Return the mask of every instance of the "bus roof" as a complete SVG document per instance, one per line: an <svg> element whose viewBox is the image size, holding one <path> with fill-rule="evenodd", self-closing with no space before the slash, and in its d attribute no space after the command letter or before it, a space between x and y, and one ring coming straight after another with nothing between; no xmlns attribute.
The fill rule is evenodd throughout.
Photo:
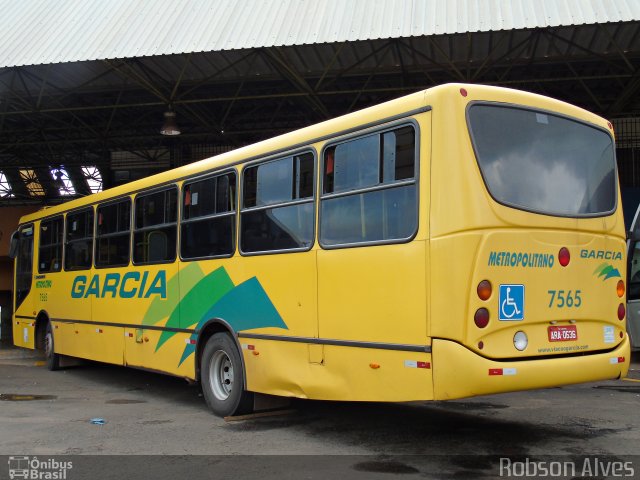
<svg viewBox="0 0 640 480"><path fill-rule="evenodd" d="M583 109L555 99L524 91L500 87L455 83L449 83L427 89L284 134L224 153L121 185L58 205L44 208L21 218L20 224L56 215L138 192L170 184L256 159L284 153L355 130L361 129L427 110L441 101L440 98L453 95L459 96L462 88L472 93L466 101L476 98L487 100L499 97L501 101L517 103L558 112L590 122L602 128L607 128L607 121Z"/></svg>

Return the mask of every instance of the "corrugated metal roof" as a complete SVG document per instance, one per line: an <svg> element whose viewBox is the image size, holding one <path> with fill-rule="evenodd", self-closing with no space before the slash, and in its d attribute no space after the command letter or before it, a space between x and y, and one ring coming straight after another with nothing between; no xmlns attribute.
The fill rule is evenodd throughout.
<svg viewBox="0 0 640 480"><path fill-rule="evenodd" d="M601 23L640 21L640 0L258 0L0 0L0 67L173 54L181 53L298 45L486 31L538 28Z"/></svg>

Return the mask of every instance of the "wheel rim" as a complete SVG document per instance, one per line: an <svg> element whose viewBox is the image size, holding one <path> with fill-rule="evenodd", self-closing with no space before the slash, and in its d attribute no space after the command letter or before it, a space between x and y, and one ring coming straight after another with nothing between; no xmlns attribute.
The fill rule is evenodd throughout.
<svg viewBox="0 0 640 480"><path fill-rule="evenodd" d="M234 380L234 373L233 364L228 354L220 349L213 354L210 365L209 378L211 387L216 398L220 400L226 400L232 392Z"/></svg>
<svg viewBox="0 0 640 480"><path fill-rule="evenodd" d="M45 346L44 344L45 350L45 356L48 358L52 356L53 352L53 340L51 332L47 332L45 336Z"/></svg>

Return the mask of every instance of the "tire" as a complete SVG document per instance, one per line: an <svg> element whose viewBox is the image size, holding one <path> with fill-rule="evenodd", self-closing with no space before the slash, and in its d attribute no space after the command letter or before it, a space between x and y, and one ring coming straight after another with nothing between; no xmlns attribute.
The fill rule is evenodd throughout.
<svg viewBox="0 0 640 480"><path fill-rule="evenodd" d="M54 371L60 369L60 354L55 353L55 349L54 338L52 330L51 324L48 320L47 323L44 341L44 350L46 361L46 365L49 371Z"/></svg>
<svg viewBox="0 0 640 480"><path fill-rule="evenodd" d="M250 413L253 409L253 393L244 390L244 377L242 361L237 347L230 335L223 333L215 333L207 342L202 355L201 364L201 381L203 393L207 404L214 414L222 417Z"/></svg>

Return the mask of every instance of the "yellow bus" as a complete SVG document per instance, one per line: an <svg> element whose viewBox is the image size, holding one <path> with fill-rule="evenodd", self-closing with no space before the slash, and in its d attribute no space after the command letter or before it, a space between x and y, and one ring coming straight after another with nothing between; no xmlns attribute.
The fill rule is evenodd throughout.
<svg viewBox="0 0 640 480"><path fill-rule="evenodd" d="M449 399L618 378L628 371L630 350L625 327L625 233L616 168L612 124L570 104L526 92L477 85L451 84L436 87L23 217L11 244L16 258L13 333L16 346L45 349L49 369L56 370L66 356L155 370L201 382L207 404L218 416L250 411L257 394L328 400L394 402Z"/></svg>

